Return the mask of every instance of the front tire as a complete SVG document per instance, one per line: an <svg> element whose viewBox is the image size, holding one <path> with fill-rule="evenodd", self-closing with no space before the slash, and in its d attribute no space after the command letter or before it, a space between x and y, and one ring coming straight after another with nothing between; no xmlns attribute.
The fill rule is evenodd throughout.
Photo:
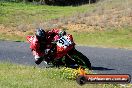
<svg viewBox="0 0 132 88"><path fill-rule="evenodd" d="M70 54L71 58L73 58L79 66L83 66L82 67L91 69L91 64L88 58L80 52L75 49L74 49L70 52L69 56Z"/></svg>

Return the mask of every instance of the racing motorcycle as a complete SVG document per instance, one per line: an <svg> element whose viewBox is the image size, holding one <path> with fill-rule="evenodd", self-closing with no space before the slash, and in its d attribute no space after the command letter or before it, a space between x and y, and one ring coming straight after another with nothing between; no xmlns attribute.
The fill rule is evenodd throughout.
<svg viewBox="0 0 132 88"><path fill-rule="evenodd" d="M84 68L88 68L91 69L91 64L88 58L80 52L75 49L75 43L74 43L72 35L68 34L67 35L61 36L61 37L57 39L57 41L52 43L52 47L45 49L48 50L49 50L47 55L45 56L47 56L45 60L46 61L49 63L53 64L53 66L58 66L62 65L68 67L74 67L76 64L76 67L80 67L80 66ZM31 36L27 36L27 39L30 44L30 42L32 37Z"/></svg>

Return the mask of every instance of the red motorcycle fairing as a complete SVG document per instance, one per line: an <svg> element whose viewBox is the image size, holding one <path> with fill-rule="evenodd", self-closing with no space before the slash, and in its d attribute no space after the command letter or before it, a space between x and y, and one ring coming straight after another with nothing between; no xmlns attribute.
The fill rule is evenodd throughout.
<svg viewBox="0 0 132 88"><path fill-rule="evenodd" d="M69 50L70 51L73 47L74 49L74 45L70 45L69 47L65 49L57 46L57 51L54 57L57 59L61 58L67 54Z"/></svg>
<svg viewBox="0 0 132 88"><path fill-rule="evenodd" d="M54 57L57 59L61 58L67 54L70 50L74 48L75 44L73 40L73 39L72 35L68 34L66 35L65 35L58 39L57 45L56 48L56 53Z"/></svg>

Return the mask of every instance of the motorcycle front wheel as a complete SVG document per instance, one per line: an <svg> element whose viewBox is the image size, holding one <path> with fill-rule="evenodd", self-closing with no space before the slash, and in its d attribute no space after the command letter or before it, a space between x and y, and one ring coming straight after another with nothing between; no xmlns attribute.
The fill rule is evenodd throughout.
<svg viewBox="0 0 132 88"><path fill-rule="evenodd" d="M71 59L73 59L76 63L77 64L82 67L84 68L88 68L91 69L91 64L88 58L80 52L75 49L74 49L67 55L69 55Z"/></svg>

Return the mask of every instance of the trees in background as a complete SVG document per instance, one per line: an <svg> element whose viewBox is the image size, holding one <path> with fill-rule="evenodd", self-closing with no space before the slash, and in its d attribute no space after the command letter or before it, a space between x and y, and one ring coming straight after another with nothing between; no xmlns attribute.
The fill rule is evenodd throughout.
<svg viewBox="0 0 132 88"><path fill-rule="evenodd" d="M89 3L89 4L94 3L98 0L0 0L3 1L16 2L33 2L34 4L34 2L39 4L43 4L54 5L64 5L62 6L67 5L79 5Z"/></svg>

